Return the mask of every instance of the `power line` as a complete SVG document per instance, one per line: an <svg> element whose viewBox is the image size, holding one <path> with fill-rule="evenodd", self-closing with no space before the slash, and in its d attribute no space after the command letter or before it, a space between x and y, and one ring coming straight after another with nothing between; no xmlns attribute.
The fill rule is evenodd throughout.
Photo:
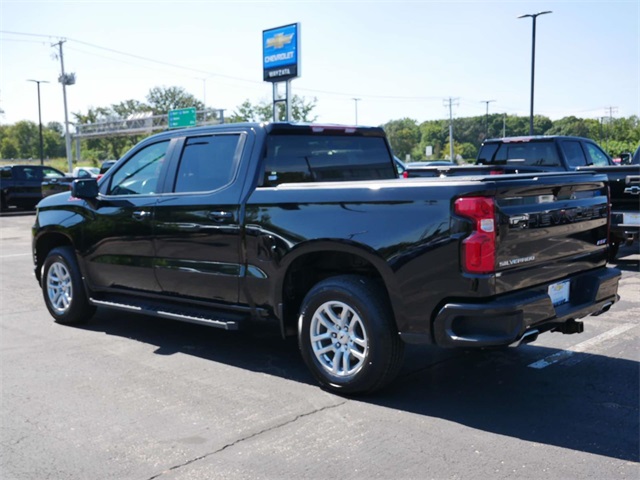
<svg viewBox="0 0 640 480"><path fill-rule="evenodd" d="M264 85L263 81L252 80L184 66L118 50L98 45L88 42L67 37L66 40L94 48L145 61L174 68L185 70L212 77L218 77L255 84ZM348 92L341 92L322 90L303 88L296 88L300 91L330 95L353 97L357 96L369 99L406 100L412 101L419 100L438 100L442 97L416 96L403 96L383 95L367 94ZM56 36L50 35L5 31L0 30L1 33L49 38L63 38Z"/></svg>

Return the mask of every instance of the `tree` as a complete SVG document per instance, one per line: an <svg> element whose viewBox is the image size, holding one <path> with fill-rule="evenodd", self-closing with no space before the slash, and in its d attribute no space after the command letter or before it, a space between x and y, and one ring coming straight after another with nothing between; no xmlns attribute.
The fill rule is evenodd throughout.
<svg viewBox="0 0 640 480"><path fill-rule="evenodd" d="M236 110L226 119L229 123L252 122L256 121L256 115L255 108L247 98L240 106L236 107Z"/></svg>
<svg viewBox="0 0 640 480"><path fill-rule="evenodd" d="M182 87L163 87L155 87L150 90L146 98L150 108L155 115L166 114L171 110L177 109L194 107L198 110L204 110L204 105L201 101L197 100L195 96L189 93Z"/></svg>
<svg viewBox="0 0 640 480"><path fill-rule="evenodd" d="M407 118L388 122L382 126L386 133L390 144L395 155L404 160L407 154L411 154L414 147L420 140L420 130L415 120Z"/></svg>
<svg viewBox="0 0 640 480"><path fill-rule="evenodd" d="M47 127L46 129L43 129L43 152L45 157L50 158L64 157L66 154L66 148L64 135L56 130Z"/></svg>
<svg viewBox="0 0 640 480"><path fill-rule="evenodd" d="M18 143L16 139L11 137L5 137L0 144L0 156L4 159L14 159L19 157L19 147Z"/></svg>
<svg viewBox="0 0 640 480"><path fill-rule="evenodd" d="M264 100L255 106L247 99L239 106L227 120L229 123L248 122L269 122L273 120L273 112L272 101ZM311 115L317 104L317 99L315 96L312 100L308 100L304 97L293 95L291 103L291 113L293 122L297 122L308 123L313 122L317 119L317 115ZM279 121L284 121L286 115L284 103L280 102L278 105L278 117Z"/></svg>

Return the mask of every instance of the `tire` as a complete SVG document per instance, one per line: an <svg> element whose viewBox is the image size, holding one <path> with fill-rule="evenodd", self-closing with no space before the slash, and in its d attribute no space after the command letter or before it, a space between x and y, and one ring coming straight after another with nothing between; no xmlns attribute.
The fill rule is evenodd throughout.
<svg viewBox="0 0 640 480"><path fill-rule="evenodd" d="M393 315L385 293L376 282L368 278L354 275L344 275L330 278L318 283L309 291L302 303L298 324L298 343L304 362L322 387L335 393L350 394L366 394L381 389L396 377L402 365L404 347L393 321Z"/></svg>
<svg viewBox="0 0 640 480"><path fill-rule="evenodd" d="M95 313L96 308L89 304L82 279L72 247L59 247L51 250L44 261L41 284L44 300L48 310L57 323L70 325L86 323Z"/></svg>

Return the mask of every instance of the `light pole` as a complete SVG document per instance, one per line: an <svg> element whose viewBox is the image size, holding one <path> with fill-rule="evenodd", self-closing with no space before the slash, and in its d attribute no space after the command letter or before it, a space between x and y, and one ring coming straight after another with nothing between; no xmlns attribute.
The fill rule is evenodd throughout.
<svg viewBox="0 0 640 480"><path fill-rule="evenodd" d="M488 138L488 119L489 103L497 101L495 100L484 100L480 102L487 104L486 105L485 125L485 139Z"/></svg>
<svg viewBox="0 0 640 480"><path fill-rule="evenodd" d="M357 127L358 123L358 101L362 100L359 98L353 98L353 99L355 103L355 124Z"/></svg>
<svg viewBox="0 0 640 480"><path fill-rule="evenodd" d="M549 14L553 11L545 11L532 14L524 14L517 17L518 18L524 18L529 17L533 19L532 28L532 48L531 71L531 79L530 114L530 118L529 135L533 135L534 131L533 126L534 104L534 83L535 61L535 50L536 28L536 20L539 15Z"/></svg>
<svg viewBox="0 0 640 480"><path fill-rule="evenodd" d="M44 164L43 145L42 118L41 120L41 106L40 87L40 83L50 83L47 81L28 79L27 81L33 82L37 84L38 104L39 128L39 141L40 161L41 166Z"/></svg>

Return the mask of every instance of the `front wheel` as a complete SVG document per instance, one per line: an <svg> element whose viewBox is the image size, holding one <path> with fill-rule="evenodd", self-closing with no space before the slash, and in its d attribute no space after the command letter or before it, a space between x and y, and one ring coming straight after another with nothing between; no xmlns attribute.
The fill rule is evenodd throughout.
<svg viewBox="0 0 640 480"><path fill-rule="evenodd" d="M43 295L47 308L57 323L65 324L77 324L86 323L95 312L95 307L89 304L85 291L81 276L73 250L69 247L59 247L51 250L43 263L42 287Z"/></svg>
<svg viewBox="0 0 640 480"><path fill-rule="evenodd" d="M385 293L373 279L352 275L344 275L330 278L316 284L305 297L301 308L298 339L301 353L306 364L316 379L323 387L335 392L351 394L370 393L383 387L394 379L402 364L404 346L394 325L392 312Z"/></svg>

